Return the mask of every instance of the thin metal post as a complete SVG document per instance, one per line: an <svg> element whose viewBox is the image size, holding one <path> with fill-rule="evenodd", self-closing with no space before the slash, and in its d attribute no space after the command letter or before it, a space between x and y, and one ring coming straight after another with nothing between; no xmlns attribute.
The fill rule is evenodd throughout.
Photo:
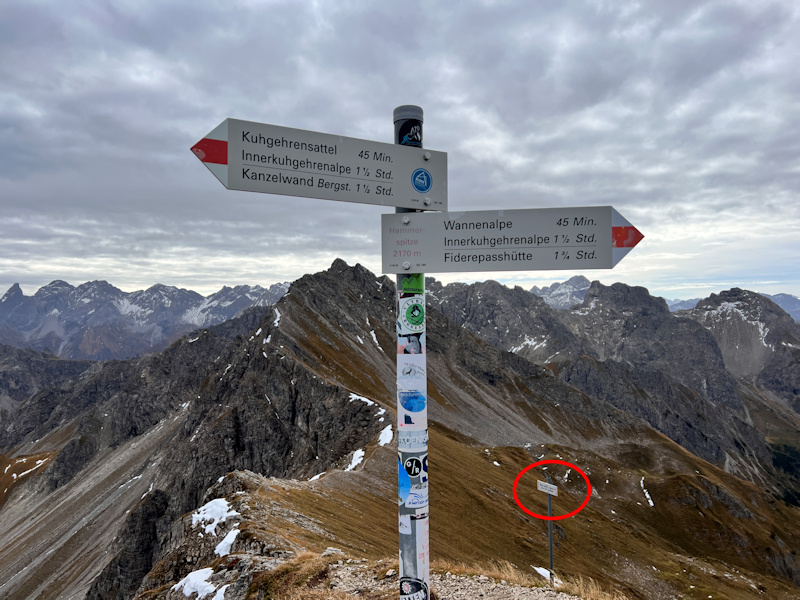
<svg viewBox="0 0 800 600"><path fill-rule="evenodd" d="M399 563L400 600L430 600L430 589L428 458L426 343L426 311L424 274L397 274L397 396L398 446ZM394 109L395 144L422 147L423 110L417 106L406 105ZM412 209L396 208L396 213L414 213Z"/></svg>
<svg viewBox="0 0 800 600"><path fill-rule="evenodd" d="M549 567L550 581L551 585L554 585L554 571L553 548L553 524L552 520L548 520L548 530L549 552ZM548 517L552 517L552 494L548 493ZM549 473L546 475L548 483L552 483Z"/></svg>

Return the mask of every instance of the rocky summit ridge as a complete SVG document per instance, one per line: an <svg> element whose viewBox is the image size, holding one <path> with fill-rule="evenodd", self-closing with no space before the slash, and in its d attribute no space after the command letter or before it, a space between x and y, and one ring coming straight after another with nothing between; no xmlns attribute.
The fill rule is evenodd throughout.
<svg viewBox="0 0 800 600"><path fill-rule="evenodd" d="M395 379L395 291L393 281L337 259L328 270L298 279L275 305L181 337L163 351L126 360L99 363L71 361L40 352L3 348L7 375L31 363L27 378L0 380L16 408L0 426L0 597L181 599L191 586L229 599L270 597L277 577L299 557L334 546L353 559L381 560L397 554ZM644 288L592 283L580 305L558 310L527 291L494 283L443 285L429 281L428 340L432 555L448 564L506 561L528 574L547 562L546 524L522 512L512 496L511 484L523 468L542 459L564 460L581 469L591 482L591 493L577 470L554 465L549 472L560 488L556 508L565 512L590 497L586 509L556 526L556 567L559 573L581 574L631 598L796 598L800 589L800 466L800 416L792 378L800 363L797 326L770 305L739 291L710 301L702 314L671 314L664 300L650 296ZM753 372L737 370L736 343L756 344L763 336L768 349ZM546 502L532 479L517 490L525 505L542 515ZM737 306L733 334L711 314L726 303ZM326 566L303 586L326 589L334 579Z"/></svg>
<svg viewBox="0 0 800 600"><path fill-rule="evenodd" d="M591 285L591 281L583 275L577 275L564 282L555 282L547 286L532 286L530 292L544 299L547 304L554 308L568 309L581 303ZM784 293L774 295L766 294L759 294L776 304L792 317L796 322L800 322L800 298ZM693 309L703 299L699 298L691 299L665 299L671 312Z"/></svg>

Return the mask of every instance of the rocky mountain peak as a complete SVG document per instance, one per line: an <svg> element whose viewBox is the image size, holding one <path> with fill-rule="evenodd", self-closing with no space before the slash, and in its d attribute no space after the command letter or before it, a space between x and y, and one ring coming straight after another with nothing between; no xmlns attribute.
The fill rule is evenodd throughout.
<svg viewBox="0 0 800 600"><path fill-rule="evenodd" d="M45 298L49 296L60 296L72 292L75 288L70 284L62 280L53 280L53 281L39 289L34 295L35 298Z"/></svg>
<svg viewBox="0 0 800 600"><path fill-rule="evenodd" d="M710 318L738 317L753 322L758 322L768 325L784 319L789 315L773 301L760 294L751 291L738 288L734 288L715 294L711 294L707 299L699 301L695 309L709 314Z"/></svg>
<svg viewBox="0 0 800 600"><path fill-rule="evenodd" d="M566 309L580 303L583 299L591 283L589 279L582 275L572 277L563 283L559 282L540 288L534 285L531 289L530 292L537 296L541 297L552 307Z"/></svg>
<svg viewBox="0 0 800 600"><path fill-rule="evenodd" d="M610 286L606 286L595 280L586 292L581 308L587 309L599 306L606 310L615 311L625 315L655 315L664 316L669 314L669 307L663 298L651 296L647 288L636 286L631 286L621 283L615 283Z"/></svg>
<svg viewBox="0 0 800 600"><path fill-rule="evenodd" d="M24 298L24 294L21 289L20 285L18 283L14 283L0 299L0 303L5 304L9 306L14 305Z"/></svg>
<svg viewBox="0 0 800 600"><path fill-rule="evenodd" d="M727 369L737 377L744 378L765 377L765 371L772 372L768 379L784 379L787 375L792 380L800 379L797 375L789 376L788 372L779 377L775 369L783 371L792 361L788 359L779 360L778 356L800 350L800 327L791 316L770 299L751 291L734 288L701 300L694 309L675 313L695 320L712 333L720 348Z"/></svg>

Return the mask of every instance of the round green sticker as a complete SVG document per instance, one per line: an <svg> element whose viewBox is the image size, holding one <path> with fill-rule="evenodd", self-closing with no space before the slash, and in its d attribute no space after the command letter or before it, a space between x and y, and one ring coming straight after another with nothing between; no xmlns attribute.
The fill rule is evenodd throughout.
<svg viewBox="0 0 800 600"><path fill-rule="evenodd" d="M424 298L409 298L403 302L401 311L402 323L407 330L416 333L423 331L425 323Z"/></svg>

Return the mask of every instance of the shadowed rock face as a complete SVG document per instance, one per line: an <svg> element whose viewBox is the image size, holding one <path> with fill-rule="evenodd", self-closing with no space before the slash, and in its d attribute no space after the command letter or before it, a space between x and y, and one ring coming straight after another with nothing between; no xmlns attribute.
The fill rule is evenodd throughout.
<svg viewBox="0 0 800 600"><path fill-rule="evenodd" d="M27 348L0 345L0 431L8 425L11 416L21 402L32 396L42 389L69 385L81 375L93 367L93 363L86 361L77 361L63 360L50 353L43 353Z"/></svg>
<svg viewBox="0 0 800 600"><path fill-rule="evenodd" d="M714 294L699 303L695 309L680 313L704 326L714 337L719 347L727 369L736 377L755 382L759 386L776 393L800 412L800 350L800 325L775 303L760 295L749 291L733 288L718 295Z"/></svg>
<svg viewBox="0 0 800 600"><path fill-rule="evenodd" d="M663 299L650 296L645 288L616 284L606 286L594 281L585 294L583 302L569 310L557 310L519 288L512 290L495 282L442 285L432 281L433 303L452 319L498 347L515 353L533 362L548 365L560 378L588 394L640 418L699 456L749 478L771 466L771 455L762 435L749 422L740 398L736 377L726 369L725 359L713 334L695 320L672 313Z"/></svg>
<svg viewBox="0 0 800 600"><path fill-rule="evenodd" d="M136 507L121 529L118 538L122 547L103 572L95 580L85 598L87 600L102 600L110 598L130 598L134 596L143 579L151 569L158 546L159 525L163 527L164 518L169 502L169 496L161 490L156 490L146 496Z"/></svg>

